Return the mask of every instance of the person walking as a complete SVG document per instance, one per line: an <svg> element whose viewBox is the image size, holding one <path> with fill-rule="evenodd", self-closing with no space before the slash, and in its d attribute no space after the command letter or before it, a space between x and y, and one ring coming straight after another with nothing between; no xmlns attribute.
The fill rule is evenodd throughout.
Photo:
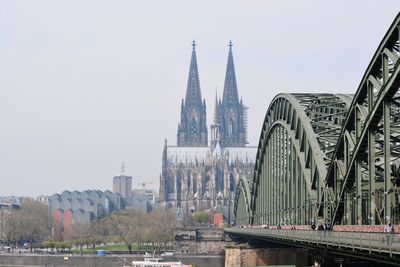
<svg viewBox="0 0 400 267"><path fill-rule="evenodd" d="M387 223L384 228L384 232L386 233L390 233L394 232L393 225L392 225L390 220L388 218Z"/></svg>
<svg viewBox="0 0 400 267"><path fill-rule="evenodd" d="M393 240L393 235L392 235L394 232L394 228L392 224L391 223L390 218L389 220L388 218L387 223L384 228L384 233L386 233L386 237L387 243L388 246L392 244Z"/></svg>

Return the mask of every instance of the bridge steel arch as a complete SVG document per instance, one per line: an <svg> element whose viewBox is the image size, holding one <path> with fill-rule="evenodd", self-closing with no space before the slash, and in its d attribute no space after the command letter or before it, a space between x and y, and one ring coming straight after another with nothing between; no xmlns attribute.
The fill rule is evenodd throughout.
<svg viewBox="0 0 400 267"><path fill-rule="evenodd" d="M250 207L251 195L250 187L248 179L245 177L241 177L239 180L238 184L235 191L234 208L234 224L237 225L246 225L250 224L252 216Z"/></svg>
<svg viewBox="0 0 400 267"><path fill-rule="evenodd" d="M287 224L300 225L323 220L337 224L354 225L371 225L384 223L389 217L394 223L399 224L400 179L400 13L395 19L379 45L366 71L354 96L326 94L279 94L272 101L266 113L260 136L254 173L251 188L250 211L245 215L250 217L249 224ZM236 210L239 218L246 202L238 200Z"/></svg>
<svg viewBox="0 0 400 267"><path fill-rule="evenodd" d="M371 225L385 223L385 220L390 218L392 222L399 223L398 186L400 186L399 176L400 140L400 97L399 88L400 84L399 41L400 14L395 19L379 45L364 75L356 92L341 132L335 152L328 170L326 181L326 203L324 210L335 223L348 224L367 224Z"/></svg>
<svg viewBox="0 0 400 267"><path fill-rule="evenodd" d="M327 167L330 163L330 156L333 152L340 133L341 125L345 120L348 108L351 101L351 96L326 94L278 94L271 103L265 117L258 147L255 169L252 185L251 213L253 217L250 223L257 224L305 224L317 219L325 186L324 179L327 173Z"/></svg>

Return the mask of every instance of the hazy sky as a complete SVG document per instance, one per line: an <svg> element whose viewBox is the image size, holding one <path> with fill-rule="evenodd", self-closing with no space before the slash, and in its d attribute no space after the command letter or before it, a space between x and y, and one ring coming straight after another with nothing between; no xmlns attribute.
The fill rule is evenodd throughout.
<svg viewBox="0 0 400 267"><path fill-rule="evenodd" d="M185 94L192 40L196 39L202 97L206 99L209 126L214 108L215 88L222 94L228 49L227 42L232 39L239 94L249 109L249 140L251 145L257 145L261 124L271 99L279 92L321 92L354 93L375 50L399 10L400 1L281 1L80 1L9 1L1 0L0 5L0 195L35 195L59 193L64 190L112 189L112 177L120 172L121 161L126 161L126 173L133 176L133 187L144 181L155 182L148 187L157 188L161 166L161 154L165 137L171 145L175 145L181 100Z"/></svg>

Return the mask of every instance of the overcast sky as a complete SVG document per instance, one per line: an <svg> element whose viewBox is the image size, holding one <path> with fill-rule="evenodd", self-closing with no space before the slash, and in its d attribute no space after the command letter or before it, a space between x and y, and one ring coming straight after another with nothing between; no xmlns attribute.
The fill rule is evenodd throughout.
<svg viewBox="0 0 400 267"><path fill-rule="evenodd" d="M59 193L65 190L112 189L112 178L120 172L121 161L126 161L126 173L133 176L133 187L144 181L151 183L148 187L157 188L161 166L161 154L165 137L171 145L175 145L181 100L185 94L192 40L197 42L197 54L202 95L206 100L209 126L214 108L215 89L222 95L228 50L227 43L232 40L239 94L249 109L249 140L251 145L257 145L261 124L271 99L280 92L309 92L354 93L367 66L380 41L399 10L400 1L344 1L130 1L27 1L1 0L0 5L0 195L36 195Z"/></svg>

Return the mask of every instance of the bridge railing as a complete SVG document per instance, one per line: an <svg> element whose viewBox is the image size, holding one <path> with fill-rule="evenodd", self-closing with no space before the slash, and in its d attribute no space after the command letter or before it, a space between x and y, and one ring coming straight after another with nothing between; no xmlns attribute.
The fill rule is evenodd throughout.
<svg viewBox="0 0 400 267"><path fill-rule="evenodd" d="M225 230L226 232L236 234L244 235L250 237L265 239L279 239L294 242L298 242L318 244L328 246L335 246L339 248L348 248L354 250L361 250L381 252L400 254L400 234L392 233L376 233L354 232L317 231L297 230L256 229L248 228L230 228Z"/></svg>

